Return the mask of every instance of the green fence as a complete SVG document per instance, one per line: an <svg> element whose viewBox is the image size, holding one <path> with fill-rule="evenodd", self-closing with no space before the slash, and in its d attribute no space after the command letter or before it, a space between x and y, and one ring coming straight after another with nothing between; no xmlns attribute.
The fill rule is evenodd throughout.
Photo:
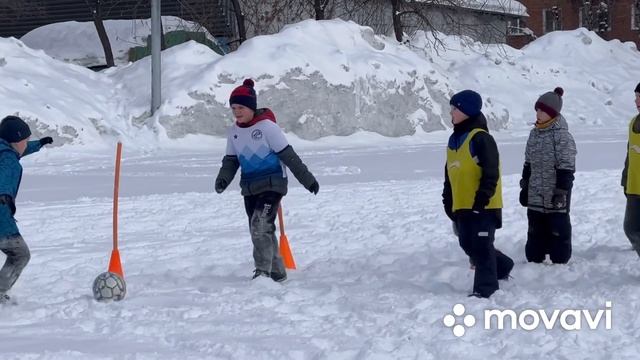
<svg viewBox="0 0 640 360"><path fill-rule="evenodd" d="M222 48L212 41L206 38L205 34L200 32L194 32L180 30L176 31L172 31L164 34L163 38L165 46L162 48L164 49L187 42L188 41L192 40L207 46L220 55L224 55L226 53ZM129 49L129 61L137 61L147 56L151 55L151 36L147 36L147 46L136 47Z"/></svg>

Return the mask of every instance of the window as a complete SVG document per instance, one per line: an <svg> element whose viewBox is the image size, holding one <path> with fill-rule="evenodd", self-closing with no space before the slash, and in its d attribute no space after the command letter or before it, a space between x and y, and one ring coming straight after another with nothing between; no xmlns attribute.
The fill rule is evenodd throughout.
<svg viewBox="0 0 640 360"><path fill-rule="evenodd" d="M637 0L633 2L631 10L631 29L634 30L640 30L640 0Z"/></svg>
<svg viewBox="0 0 640 360"><path fill-rule="evenodd" d="M543 10L543 27L544 33L553 32L551 31L561 30L561 13L560 8L555 6L554 7Z"/></svg>
<svg viewBox="0 0 640 360"><path fill-rule="evenodd" d="M525 32L526 25L523 19L522 18L518 18L516 19L512 19L507 22L507 34L510 35L523 35L527 32Z"/></svg>

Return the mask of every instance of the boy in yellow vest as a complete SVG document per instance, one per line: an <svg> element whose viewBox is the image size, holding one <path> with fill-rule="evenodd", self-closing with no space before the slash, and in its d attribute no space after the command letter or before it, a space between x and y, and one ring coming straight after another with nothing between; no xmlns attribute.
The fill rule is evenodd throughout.
<svg viewBox="0 0 640 360"><path fill-rule="evenodd" d="M638 114L632 119L629 128L629 136L627 156L625 161L625 165L622 176L622 184L627 200L624 222L624 230L634 249L640 254L640 114ZM640 113L640 83L635 87L635 104L638 111Z"/></svg>
<svg viewBox="0 0 640 360"><path fill-rule="evenodd" d="M482 101L480 94L471 90L465 90L454 95L450 100L452 121L454 127L448 143L443 196L443 202L446 214L454 222L460 245L468 256L475 269L473 292L470 296L489 298L499 287L498 280L507 279L514 265L513 260L494 248L495 230L502 227L502 196L500 174L499 154L496 143L488 131L486 117L481 113Z"/></svg>

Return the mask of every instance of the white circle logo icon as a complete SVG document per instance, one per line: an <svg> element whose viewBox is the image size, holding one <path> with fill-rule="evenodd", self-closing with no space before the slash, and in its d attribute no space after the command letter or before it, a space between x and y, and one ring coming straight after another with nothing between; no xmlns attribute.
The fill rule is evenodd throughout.
<svg viewBox="0 0 640 360"><path fill-rule="evenodd" d="M476 322L475 316L468 314L462 318L462 324L456 324L458 318L462 317L466 310L463 304L456 304L453 308L453 314L448 314L443 318L443 322L445 326L452 328L453 334L457 337L462 337L465 333L467 328L473 327Z"/></svg>

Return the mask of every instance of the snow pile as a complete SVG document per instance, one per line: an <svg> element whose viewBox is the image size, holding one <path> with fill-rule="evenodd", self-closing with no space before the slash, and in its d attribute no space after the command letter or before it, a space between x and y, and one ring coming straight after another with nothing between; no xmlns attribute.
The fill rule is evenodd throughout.
<svg viewBox="0 0 640 360"><path fill-rule="evenodd" d="M350 135L360 130L370 131L393 137L414 134L417 128L427 131L445 128L442 115L448 111L447 99L452 90L445 76L437 71L433 65L406 47L384 38L375 36L370 28L339 20L317 22L309 20L285 28L278 34L252 38L234 52L204 66L193 65L195 53L205 54L199 45L187 44L165 54L165 73L171 77L180 71L179 82L164 89L164 103L160 122L171 137L180 137L190 133L222 135L224 127L231 122L228 100L230 92L247 77L255 78L259 106L268 106L274 110L282 128L308 140L330 135ZM120 70L126 75L120 75L136 84L148 82L149 76L148 64ZM147 109L133 107L132 111L136 115Z"/></svg>
<svg viewBox="0 0 640 360"><path fill-rule="evenodd" d="M538 96L559 86L565 89L563 112L572 128L586 124L593 124L605 127L626 127L631 116L635 114L633 90L640 79L640 54L633 43L622 43L618 40L606 41L593 32L582 28L576 30L550 33L536 40L523 49L518 50L505 46L473 44L456 37L438 36L448 50L434 54L431 48L434 38L432 34L419 33L412 41L414 48L439 66L441 71L450 77L457 88L471 88L483 94L485 114L498 125L513 129L525 128L535 121L534 104Z"/></svg>
<svg viewBox="0 0 640 360"><path fill-rule="evenodd" d="M0 112L28 115L29 119L80 144L100 144L105 134L140 140L147 146L176 144L195 135L224 136L225 129L232 121L228 105L228 94L247 77L255 78L259 106L272 107L285 131L310 140L333 135L344 136L366 131L396 138L450 127L448 98L455 92L467 88L479 91L484 97L484 110L492 129L526 130L534 119L533 104L539 95L558 86L565 87L564 113L571 125L594 124L606 127L624 127L633 112L633 89L640 76L640 54L633 46L615 41L605 41L585 29L547 34L522 50L469 42L457 37L438 36L448 50L432 50L433 34L418 33L408 46L386 37L376 36L370 28L339 20L320 21L308 20L285 27L279 34L252 38L231 54L220 56L205 46L191 42L163 51L163 104L156 116L150 118L150 58L99 73L53 60L43 52L30 50L14 39L0 39L0 74L3 79L0 92L7 100L0 104Z"/></svg>
<svg viewBox="0 0 640 360"><path fill-rule="evenodd" d="M0 39L0 98L0 114L4 116L10 114L18 115L26 119L30 125L34 136L50 135L54 137L56 143L77 142L90 142L101 143L101 137L105 135L128 132L126 119L117 100L119 84L112 82L109 78L79 66L69 65L48 57L43 51L30 49L17 39Z"/></svg>

